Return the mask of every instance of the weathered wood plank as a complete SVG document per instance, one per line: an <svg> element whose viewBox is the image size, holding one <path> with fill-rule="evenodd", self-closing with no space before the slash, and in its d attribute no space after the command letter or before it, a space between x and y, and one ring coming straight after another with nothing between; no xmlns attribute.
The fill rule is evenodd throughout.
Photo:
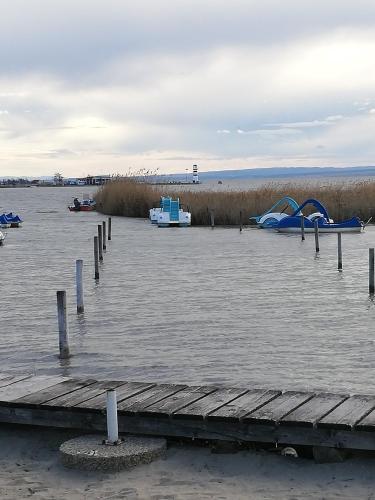
<svg viewBox="0 0 375 500"><path fill-rule="evenodd" d="M373 410L372 410L354 426L354 430L364 431L375 432L375 409Z"/></svg>
<svg viewBox="0 0 375 500"><path fill-rule="evenodd" d="M292 391L287 391L260 408L249 415L243 418L243 421L254 423L271 424L276 424L284 417L290 413L295 409L313 397L314 393L308 393Z"/></svg>
<svg viewBox="0 0 375 500"><path fill-rule="evenodd" d="M59 396L50 400L41 406L48 407L60 407L71 408L83 402L93 398L99 394L101 394L107 390L116 388L126 383L119 381L98 381L90 385L83 387L73 392Z"/></svg>
<svg viewBox="0 0 375 500"><path fill-rule="evenodd" d="M321 393L316 395L291 412L280 420L280 425L292 425L312 427L321 419L346 400L349 396L327 393Z"/></svg>
<svg viewBox="0 0 375 500"><path fill-rule="evenodd" d="M133 382L128 382L116 388L116 395L118 403L128 398L139 394L153 387L156 384ZM102 410L106 408L106 399L107 395L106 392L102 392L102 393L90 399L77 404L76 407L83 408L87 408L91 409Z"/></svg>
<svg viewBox="0 0 375 500"><path fill-rule="evenodd" d="M145 413L151 413L155 416L168 416L177 411L200 399L209 394L213 393L216 389L215 387L199 386L197 387L188 387L160 401L154 403L145 409Z"/></svg>
<svg viewBox="0 0 375 500"><path fill-rule="evenodd" d="M1 380L0 381L0 388L3 387L10 385L19 381L25 380L26 379L31 378L31 377L30 373L29 375L19 375L13 376L15 375L9 375Z"/></svg>
<svg viewBox="0 0 375 500"><path fill-rule="evenodd" d="M185 418L187 415L191 418L203 419L209 414L217 410L226 404L229 403L249 391L247 389L237 388L222 388L187 406L173 413L173 418Z"/></svg>
<svg viewBox="0 0 375 500"><path fill-rule="evenodd" d="M118 405L118 411L125 413L132 413L144 411L148 407L155 403L160 401L176 393L181 390L186 388L186 385L161 384L151 388L146 391L136 395L128 398L122 401Z"/></svg>
<svg viewBox="0 0 375 500"><path fill-rule="evenodd" d="M231 420L234 421L239 420L254 411L260 408L281 394L281 391L266 390L260 389L254 389L241 396L211 413L206 417L210 420L222 420L227 421Z"/></svg>
<svg viewBox="0 0 375 500"><path fill-rule="evenodd" d="M40 390L56 384L65 380L65 377L57 376L41 376L29 377L16 382L1 388L0 389L0 402L8 402L17 399L26 395L30 393L36 392Z"/></svg>
<svg viewBox="0 0 375 500"><path fill-rule="evenodd" d="M358 422L371 412L371 410L375 408L375 396L365 395L354 395L347 399L339 406L320 420L317 424L318 427L328 427L334 429L351 429Z"/></svg>
<svg viewBox="0 0 375 500"><path fill-rule="evenodd" d="M86 387L94 383L96 381L93 379L81 380L74 379L70 379L65 381L47 388L22 397L11 402L14 403L19 404L36 405L40 405L45 403L52 399L71 393L84 387Z"/></svg>

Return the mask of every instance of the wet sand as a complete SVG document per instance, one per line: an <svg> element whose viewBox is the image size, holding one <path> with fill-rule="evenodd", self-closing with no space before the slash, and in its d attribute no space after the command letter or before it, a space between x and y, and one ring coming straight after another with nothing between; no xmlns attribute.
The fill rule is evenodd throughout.
<svg viewBox="0 0 375 500"><path fill-rule="evenodd" d="M206 447L172 444L169 448L166 457L151 464L114 474L87 472L65 469L60 463L58 449L62 442L77 434L71 431L51 430L24 427L2 426L0 433L0 498L17 500L27 498L55 500L59 499L80 500L104 499L151 500L248 499L256 500L273 499L374 499L375 482L374 471L375 458L349 458L344 463L332 464L315 464L312 459L286 457L263 451L243 451L233 454L214 454Z"/></svg>

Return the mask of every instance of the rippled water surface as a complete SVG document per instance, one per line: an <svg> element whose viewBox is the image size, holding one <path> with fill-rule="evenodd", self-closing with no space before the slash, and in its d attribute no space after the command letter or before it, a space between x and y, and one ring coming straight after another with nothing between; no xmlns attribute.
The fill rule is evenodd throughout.
<svg viewBox="0 0 375 500"><path fill-rule="evenodd" d="M94 213L70 213L66 208L74 196L82 197L82 188L0 189L0 211L18 212L25 220L23 228L9 230L5 245L0 248L1 264L1 366L6 371L43 373L167 382L204 383L281 388L317 389L375 393L373 377L375 366L375 307L368 295L368 248L375 245L375 228L369 226L363 234L343 235L344 273L337 273L337 235L320 235L321 253L315 257L313 234L303 242L295 235L283 235L255 229L215 228L158 229L144 220L113 217L113 240L108 243L98 285L93 278L93 237L104 216ZM56 307L56 290L67 290L71 349L74 355L67 361L59 361ZM85 314L78 317L75 311L75 259L84 259Z"/></svg>

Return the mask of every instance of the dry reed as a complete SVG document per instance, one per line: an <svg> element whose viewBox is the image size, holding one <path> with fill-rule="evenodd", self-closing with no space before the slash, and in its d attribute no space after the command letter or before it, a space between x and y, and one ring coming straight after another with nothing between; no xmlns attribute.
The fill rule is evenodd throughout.
<svg viewBox="0 0 375 500"><path fill-rule="evenodd" d="M193 225L208 225L210 221L210 211L214 211L216 225L239 225L241 210L244 223L251 216L260 214L267 210L277 201L284 196L290 196L300 203L309 198L316 198L326 206L331 217L337 222L354 216L358 216L365 221L371 217L375 217L375 181L358 181L338 184L334 183L322 186L317 183L309 183L302 185L293 182L279 184L271 182L252 190L235 191L193 190L186 190L186 185L182 190L175 186L159 186L137 181L131 178L116 180L101 187L96 196L98 210L109 215L119 215L131 217L148 217L148 209L159 206L160 196L167 195L180 198L181 204L191 212ZM303 212L308 215L308 211Z"/></svg>

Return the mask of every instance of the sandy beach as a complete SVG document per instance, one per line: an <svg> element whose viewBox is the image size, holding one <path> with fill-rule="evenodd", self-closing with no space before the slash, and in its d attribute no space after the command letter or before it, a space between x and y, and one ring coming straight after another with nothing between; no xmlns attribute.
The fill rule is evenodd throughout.
<svg viewBox="0 0 375 500"><path fill-rule="evenodd" d="M270 452L249 450L230 454L215 454L207 447L171 444L166 457L151 464L114 474L87 472L65 469L60 462L58 448L62 442L78 434L71 431L66 431L26 427L2 426L0 433L0 499L17 499L30 498L50 500L65 499L73 500L110 499L145 500L252 499L256 500L271 499L374 499L375 479L373 472L375 460L369 457L351 457L341 464L317 464L311 459L286 457Z"/></svg>

